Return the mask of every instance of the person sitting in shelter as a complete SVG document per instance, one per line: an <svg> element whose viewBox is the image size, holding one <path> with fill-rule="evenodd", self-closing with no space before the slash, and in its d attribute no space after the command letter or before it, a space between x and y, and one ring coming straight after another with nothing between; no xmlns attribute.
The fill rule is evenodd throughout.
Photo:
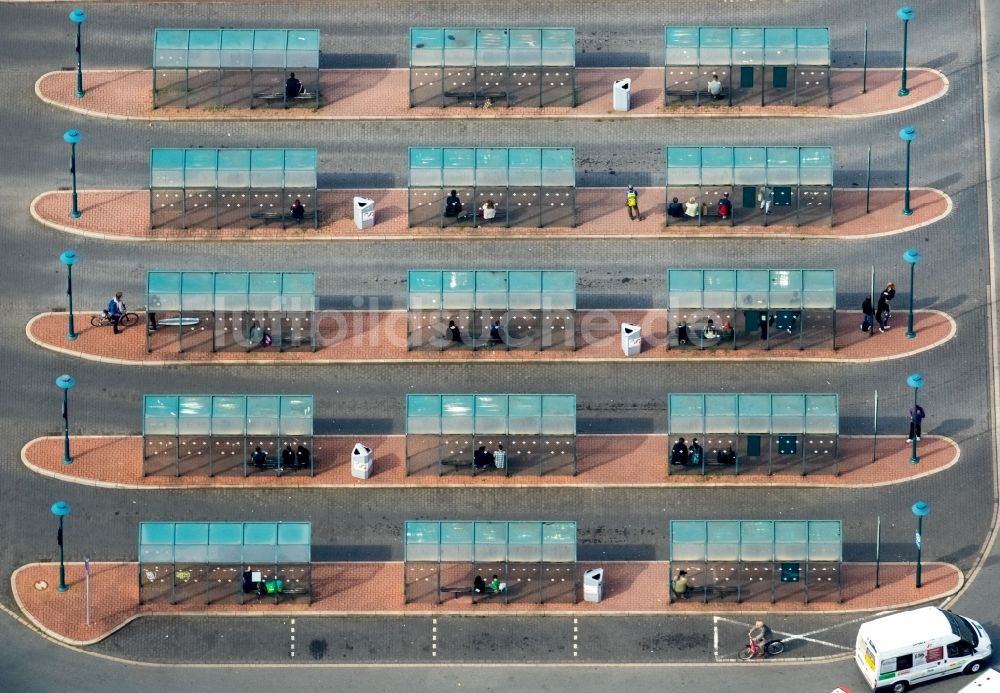
<svg viewBox="0 0 1000 693"><path fill-rule="evenodd" d="M474 467L477 469L483 469L487 466L486 446L480 446L474 453Z"/></svg>
<svg viewBox="0 0 1000 693"><path fill-rule="evenodd" d="M263 469L267 464L267 454L262 450L261 446L256 446L251 458L251 461L254 466Z"/></svg>
<svg viewBox="0 0 1000 693"><path fill-rule="evenodd" d="M254 319L248 331L247 338L251 346L256 346L262 343L264 335L264 332L258 320Z"/></svg>
<svg viewBox="0 0 1000 693"><path fill-rule="evenodd" d="M684 438L681 436L672 448L670 463L674 465L687 465L689 458L689 451Z"/></svg>
<svg viewBox="0 0 1000 693"><path fill-rule="evenodd" d="M718 211L720 219L728 219L732 212L732 203L729 197L729 192L724 192L718 203Z"/></svg>
<svg viewBox="0 0 1000 693"><path fill-rule="evenodd" d="M689 455L689 461L691 465L698 466L702 464L704 457L704 451L697 438L693 438L690 448Z"/></svg>
<svg viewBox="0 0 1000 693"><path fill-rule="evenodd" d="M481 216L484 221L494 220L496 216L496 207L494 202L492 199L488 199L483 205L481 209Z"/></svg>
<svg viewBox="0 0 1000 693"><path fill-rule="evenodd" d="M287 99L294 99L304 92L303 84L296 78L294 71L286 81L285 86L285 95Z"/></svg>
<svg viewBox="0 0 1000 693"><path fill-rule="evenodd" d="M681 219L685 213L683 204L679 202L679 198L674 197L667 208L667 214L671 217Z"/></svg>
<svg viewBox="0 0 1000 693"><path fill-rule="evenodd" d="M497 345L503 342L501 333L500 320L496 319L490 328L489 337L487 344L489 346Z"/></svg>
<svg viewBox="0 0 1000 693"><path fill-rule="evenodd" d="M684 207L685 216L689 218L697 218L701 212L695 196L691 196Z"/></svg>
<svg viewBox="0 0 1000 693"><path fill-rule="evenodd" d="M507 584L499 579L498 575L494 574L490 583L489 586L490 591L495 594L500 594L505 592L507 588Z"/></svg>
<svg viewBox="0 0 1000 693"><path fill-rule="evenodd" d="M713 318L709 318L703 333L705 339L714 339L721 336L715 327Z"/></svg>
<svg viewBox="0 0 1000 693"><path fill-rule="evenodd" d="M446 217L457 217L462 211L462 204L456 190L452 189L450 194L446 199L446 205L444 215Z"/></svg>
<svg viewBox="0 0 1000 693"><path fill-rule="evenodd" d="M296 450L296 466L300 469L308 468L311 463L311 455L309 449L300 443Z"/></svg>
<svg viewBox="0 0 1000 693"><path fill-rule="evenodd" d="M304 206L299 198L296 198L293 202L290 209L292 219L296 221L303 221L304 219L305 210Z"/></svg>
<svg viewBox="0 0 1000 693"><path fill-rule="evenodd" d="M506 466L507 453L504 449L502 444L498 444L497 450L492 453L493 457L493 464L496 469L504 469Z"/></svg>
<svg viewBox="0 0 1000 693"><path fill-rule="evenodd" d="M672 591L677 598L686 599L690 598L688 584L687 571L682 569L678 571L676 578L673 580Z"/></svg>
<svg viewBox="0 0 1000 693"><path fill-rule="evenodd" d="M713 74L707 85L708 91L714 100L717 100L721 98L722 86L717 74Z"/></svg>
<svg viewBox="0 0 1000 693"><path fill-rule="evenodd" d="M461 345L463 342L460 330L454 320L450 320L447 329L449 339L452 343Z"/></svg>
<svg viewBox="0 0 1000 693"><path fill-rule="evenodd" d="M481 594L485 593L487 589L487 585L484 579L481 575L477 574L475 577L473 585L473 592L477 594Z"/></svg>
<svg viewBox="0 0 1000 693"><path fill-rule="evenodd" d="M736 463L736 453L733 449L731 442L726 449L719 449L717 452L717 462L720 464L725 464L727 465Z"/></svg>
<svg viewBox="0 0 1000 693"><path fill-rule="evenodd" d="M281 579L268 579L262 581L257 584L257 591L258 597L262 597L266 595L273 595L282 594L284 591L284 581Z"/></svg>
<svg viewBox="0 0 1000 693"><path fill-rule="evenodd" d="M687 323L682 321L678 326L677 330L678 344L682 346L690 343L690 340Z"/></svg>
<svg viewBox="0 0 1000 693"><path fill-rule="evenodd" d="M295 465L295 461L296 457L295 452L291 447L290 443L287 443L281 453L281 469L292 469Z"/></svg>

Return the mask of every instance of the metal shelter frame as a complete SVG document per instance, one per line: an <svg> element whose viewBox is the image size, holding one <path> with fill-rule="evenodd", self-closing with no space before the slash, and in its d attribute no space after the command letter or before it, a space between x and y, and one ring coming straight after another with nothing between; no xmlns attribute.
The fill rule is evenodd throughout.
<svg viewBox="0 0 1000 693"><path fill-rule="evenodd" d="M274 347L279 351L296 348L316 349L316 339L314 313L317 309L315 273L302 272L148 271L146 292L148 327L146 341L146 352L172 347L175 335L177 349L182 352L189 349L208 351L241 350L245 351ZM167 327L176 327L176 332L168 331ZM158 329L153 330L154 319Z"/></svg>
<svg viewBox="0 0 1000 693"><path fill-rule="evenodd" d="M574 603L578 601L576 572L577 550L576 522L522 521L406 521L404 527L404 602L441 603L441 593L471 594L473 603L499 597L503 602ZM507 586L502 592L474 593L473 588L474 575L482 575L487 583L494 574Z"/></svg>
<svg viewBox="0 0 1000 693"><path fill-rule="evenodd" d="M497 469L508 475L532 468L537 469L538 475L568 467L576 475L576 396L563 394L408 394L406 398L406 474L430 469L440 475L448 469L469 469L475 476L474 452L483 445L489 453L495 453L501 445L507 453L505 467Z"/></svg>
<svg viewBox="0 0 1000 693"><path fill-rule="evenodd" d="M260 581L270 579L281 580L284 584L283 594L295 599L303 596L310 604L312 600L311 522L140 522L138 536L138 571L139 603L177 603L182 600L201 598L207 604L238 598L240 604L246 601L243 572L260 573ZM282 594L274 593L276 604Z"/></svg>
<svg viewBox="0 0 1000 693"><path fill-rule="evenodd" d="M678 269L667 271L667 332L666 348L679 346L679 328L683 325L688 333L688 343L702 348L730 343L735 350L741 344L740 333L736 328L736 313L741 310L744 319L743 344L748 345L746 337L759 328L765 349L769 349L776 340L774 333L798 333L798 348L804 349L805 310L829 313L832 347L837 350L836 271L831 269Z"/></svg>
<svg viewBox="0 0 1000 693"><path fill-rule="evenodd" d="M209 477L239 468L244 477L248 475L251 456L258 445L274 463L275 472L279 477L284 470L278 462L284 445L289 444L296 452L301 444L309 451L309 475L315 475L313 397L309 395L173 395L152 394L144 396L143 413L143 475L165 473L172 461L175 476L207 467Z"/></svg>
<svg viewBox="0 0 1000 693"><path fill-rule="evenodd" d="M408 225L412 227L429 226L434 227L465 226L576 227L575 193L575 149L550 147L492 147L488 148L426 147L409 147L408 152ZM460 211L450 213L446 197L454 189L463 205ZM485 219L484 207L491 200L494 204L495 218Z"/></svg>
<svg viewBox="0 0 1000 693"><path fill-rule="evenodd" d="M195 105L223 107L241 105L248 100L251 110L258 102L269 103L279 101L286 108L285 80L289 73L297 71L305 78L307 70L313 78L313 92L300 95L296 100L309 100L318 108L320 101L320 31L307 29L210 29L158 28L154 30L152 65L153 71L152 99L154 108L173 105L179 97L167 98L177 89L183 92L183 107L190 108L192 93L201 97ZM168 80L170 73L183 71L183 81L179 83ZM259 87L273 91L256 92Z"/></svg>
<svg viewBox="0 0 1000 693"><path fill-rule="evenodd" d="M539 107L552 106L576 107L575 58L575 28L512 28L446 28L412 27L410 31L409 60L409 106L446 107L452 104L472 107L515 106Z"/></svg>
<svg viewBox="0 0 1000 693"><path fill-rule="evenodd" d="M671 464L668 450L668 475L694 469L704 476L708 469L728 471L738 476L742 464L745 471L749 465L748 458L766 459L768 476L774 473L775 460L788 466L801 464L801 475L806 476L810 462L816 464L833 460L835 475L839 475L839 398L837 394L752 393L672 393L667 396L667 430L671 447L678 435L687 438L700 437L704 451L699 464L688 467ZM735 459L728 463L720 453L731 449L736 453Z"/></svg>
<svg viewBox="0 0 1000 693"><path fill-rule="evenodd" d="M665 206L675 197L681 202L694 198L698 203L697 225L701 226L706 218L719 218L718 202L724 196L730 198L731 208L728 223L735 226L737 214L742 221L768 226L772 219L784 220L791 216L789 210L793 210L795 226L814 225L822 214L828 227L833 225L833 153L830 147L779 146L729 147L681 147L669 146L663 149L666 169ZM667 226L691 220L689 216L674 220L668 213L665 217Z"/></svg>
<svg viewBox="0 0 1000 693"><path fill-rule="evenodd" d="M456 347L473 349L497 347L541 351L547 348L576 348L576 271L538 270L409 270L408 275L407 350L431 349L442 350ZM460 339L456 340L450 323L455 325Z"/></svg>
<svg viewBox="0 0 1000 693"><path fill-rule="evenodd" d="M674 520L669 523L670 587L668 591L672 603L676 598L672 584L674 577L680 569L688 571L688 589L696 596L700 591L705 602L712 591L735 589L737 602L753 598L765 590L769 593L771 604L802 591L805 604L835 594L838 604L842 601L842 570L843 552L842 529L840 520L712 520L706 521Z"/></svg>
<svg viewBox="0 0 1000 693"><path fill-rule="evenodd" d="M180 228L237 226L248 227L280 221L283 228L296 223L292 216L291 205L296 198L307 208L302 221L311 220L314 228L318 228L318 157L316 149L197 149L151 149L150 156L149 212L151 228L180 223Z"/></svg>
<svg viewBox="0 0 1000 693"><path fill-rule="evenodd" d="M824 101L827 108L832 106L830 30L824 27L781 27L669 26L664 29L665 56L664 87L664 103L669 104L691 99L697 106L704 102L717 102L724 98L729 106L758 99L764 107L767 94L788 94L789 68L792 73L790 101L794 107L804 102ZM723 88L716 97L708 92L708 83L715 75Z"/></svg>

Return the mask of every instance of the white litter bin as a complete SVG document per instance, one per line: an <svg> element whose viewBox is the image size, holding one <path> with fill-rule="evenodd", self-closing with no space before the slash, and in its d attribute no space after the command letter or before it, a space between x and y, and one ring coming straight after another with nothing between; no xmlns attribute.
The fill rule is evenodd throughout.
<svg viewBox="0 0 1000 693"><path fill-rule="evenodd" d="M636 356L640 354L642 339L640 325L632 324L623 322L621 325L621 348L626 356Z"/></svg>
<svg viewBox="0 0 1000 693"><path fill-rule="evenodd" d="M630 111L630 91L631 79L627 78L620 80L615 80L613 87L613 109L616 111Z"/></svg>
<svg viewBox="0 0 1000 693"><path fill-rule="evenodd" d="M370 448L358 442L354 447L352 454L351 466L352 476L359 479L367 479L372 475L373 467L373 452Z"/></svg>
<svg viewBox="0 0 1000 693"><path fill-rule="evenodd" d="M603 584L604 576L602 568L587 570L584 574L584 585L583 590L585 602L601 602L603 595Z"/></svg>
<svg viewBox="0 0 1000 693"><path fill-rule="evenodd" d="M358 230L371 228L374 226L375 204L374 200L356 196L353 198L354 212L354 221Z"/></svg>

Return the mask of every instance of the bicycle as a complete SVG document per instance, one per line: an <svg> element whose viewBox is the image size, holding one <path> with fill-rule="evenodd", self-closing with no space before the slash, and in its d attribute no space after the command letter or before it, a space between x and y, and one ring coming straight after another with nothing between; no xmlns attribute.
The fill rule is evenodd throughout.
<svg viewBox="0 0 1000 693"><path fill-rule="evenodd" d="M93 315L90 322L92 326L97 327L112 326L114 322L110 314L106 311L99 314ZM139 317L137 313L131 312L124 312L119 319L119 327L123 328L136 325L139 321Z"/></svg>
<svg viewBox="0 0 1000 693"><path fill-rule="evenodd" d="M739 660L748 661L757 657L770 656L775 656L780 654L784 651L785 647L784 643L780 640L772 640L767 642L762 651L754 639L750 638L749 645L741 650L738 654Z"/></svg>

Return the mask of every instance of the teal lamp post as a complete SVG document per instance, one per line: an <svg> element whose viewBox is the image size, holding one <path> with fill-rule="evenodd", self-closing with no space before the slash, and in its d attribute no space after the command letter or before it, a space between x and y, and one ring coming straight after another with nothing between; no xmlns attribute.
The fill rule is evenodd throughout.
<svg viewBox="0 0 1000 693"><path fill-rule="evenodd" d="M63 137L64 141L71 145L71 166L70 170L72 181L72 209L70 213L71 218L79 218L81 213L78 207L77 179L76 170L76 157L75 150L76 144L81 141L82 136L78 130L69 130L64 133Z"/></svg>
<svg viewBox="0 0 1000 693"><path fill-rule="evenodd" d="M915 537L916 553L916 569L915 584L916 588L921 588L921 563L922 541L922 519L929 514L930 509L928 504L922 501L918 501L911 506L911 511L917 519L917 525Z"/></svg>
<svg viewBox="0 0 1000 693"><path fill-rule="evenodd" d="M75 47L77 62L76 96L82 98L85 94L83 86L82 69L82 55L81 32L82 25L87 18L84 10L77 8L69 13L69 18L76 26L76 42Z"/></svg>
<svg viewBox="0 0 1000 693"><path fill-rule="evenodd" d="M69 424L68 417L68 392L75 384L75 380L70 376L65 374L60 376L56 379L56 385L63 391L62 416L64 423L64 453L63 464L71 464L73 460L70 454Z"/></svg>
<svg viewBox="0 0 1000 693"><path fill-rule="evenodd" d="M913 406L915 410L918 403L918 393L924 384L924 377L919 373L914 373L907 377L907 385L912 388L914 393ZM912 447L911 452L911 464L918 464L920 460L917 448L917 435L913 435L911 438Z"/></svg>
<svg viewBox="0 0 1000 693"><path fill-rule="evenodd" d="M906 144L905 183L903 215L912 215L912 210L910 206L910 182L911 160L911 143L915 139L917 134L915 128L908 126L899 131L899 136Z"/></svg>
<svg viewBox="0 0 1000 693"><path fill-rule="evenodd" d="M68 306L68 329L67 338L70 342L76 340L78 335L75 331L74 326L73 298L72 277L72 266L77 262L78 258L74 250L66 250L60 256L60 260L67 268L67 284Z"/></svg>
<svg viewBox="0 0 1000 693"><path fill-rule="evenodd" d="M59 518L59 527L57 535L57 542L59 546L59 583L57 589L61 592L66 592L69 588L65 580L64 549L64 538L63 534L64 526L64 517L70 514L71 510L69 504L64 501L55 502L51 507L51 513Z"/></svg>
<svg viewBox="0 0 1000 693"><path fill-rule="evenodd" d="M897 18L903 21L903 46L902 61L901 86L898 92L898 96L903 97L909 95L909 90L907 87L907 52L908 30L908 22L914 17L915 13L913 9L907 5L898 9L896 13Z"/></svg>
<svg viewBox="0 0 1000 693"><path fill-rule="evenodd" d="M921 258L919 251L915 248L911 248L904 252L903 257L904 261L910 265L910 292L909 299L908 328L905 335L908 339L912 339L916 337L916 333L914 329L914 311L913 307L914 301L914 283L915 267Z"/></svg>

